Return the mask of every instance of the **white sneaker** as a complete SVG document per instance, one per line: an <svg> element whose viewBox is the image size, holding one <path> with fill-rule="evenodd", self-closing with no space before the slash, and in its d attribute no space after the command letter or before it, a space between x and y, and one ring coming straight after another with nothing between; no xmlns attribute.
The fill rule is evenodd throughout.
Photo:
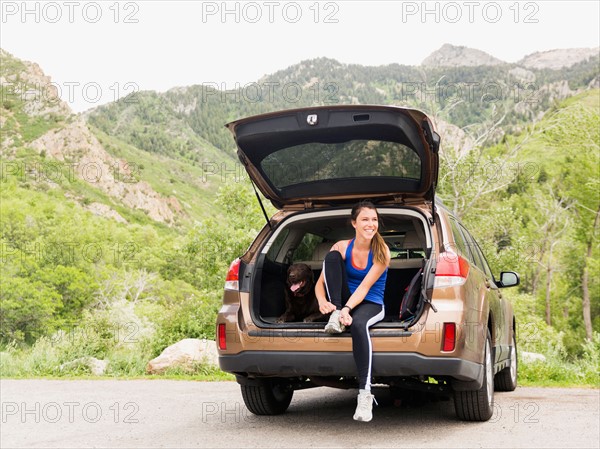
<svg viewBox="0 0 600 449"><path fill-rule="evenodd" d="M340 321L340 310L336 310L331 313L329 320L324 329L326 333L335 334L344 332L345 326Z"/></svg>
<svg viewBox="0 0 600 449"><path fill-rule="evenodd" d="M372 420L372 405L374 400L374 396L369 392L360 392L357 398L357 407L353 419L357 421L368 422Z"/></svg>

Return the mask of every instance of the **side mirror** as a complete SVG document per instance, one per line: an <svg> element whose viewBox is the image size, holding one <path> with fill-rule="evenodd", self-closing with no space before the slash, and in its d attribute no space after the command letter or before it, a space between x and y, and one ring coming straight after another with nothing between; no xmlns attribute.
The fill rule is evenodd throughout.
<svg viewBox="0 0 600 449"><path fill-rule="evenodd" d="M510 271L506 271L508 272L501 272L500 277L499 287L502 288L510 287L519 285L520 280L518 274L514 272Z"/></svg>

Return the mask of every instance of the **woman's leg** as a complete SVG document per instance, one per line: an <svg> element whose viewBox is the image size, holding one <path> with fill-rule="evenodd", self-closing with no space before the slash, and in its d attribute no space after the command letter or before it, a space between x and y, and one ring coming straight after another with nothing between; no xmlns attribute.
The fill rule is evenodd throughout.
<svg viewBox="0 0 600 449"><path fill-rule="evenodd" d="M369 327L382 320L385 315L383 306L368 302L363 302L356 307L352 313L352 321L351 330L353 349L353 353L358 373L360 389L370 391L371 383L372 359L372 345L369 331Z"/></svg>
<svg viewBox="0 0 600 449"><path fill-rule="evenodd" d="M331 251L325 257L323 265L323 273L328 300L336 306L337 310L340 310L346 302L350 296L350 292L348 287L346 270L344 261L340 252L338 251Z"/></svg>

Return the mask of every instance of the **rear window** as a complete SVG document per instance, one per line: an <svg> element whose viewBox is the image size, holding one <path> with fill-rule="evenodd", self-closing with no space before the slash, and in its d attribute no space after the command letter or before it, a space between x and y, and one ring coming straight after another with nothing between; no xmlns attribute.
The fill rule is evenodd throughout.
<svg viewBox="0 0 600 449"><path fill-rule="evenodd" d="M452 232L456 246L456 248L448 248L454 251L458 250L459 254L463 256L473 263L475 262L473 257L471 253L468 248L468 246L458 224L454 219L450 219L451 229L452 227Z"/></svg>
<svg viewBox="0 0 600 449"><path fill-rule="evenodd" d="M261 161L261 168L276 188L280 190L289 186L329 179L375 178L388 177L415 180L419 180L421 176L421 160L412 148L396 142L372 140L352 140L347 142L337 143L309 143L286 148L270 154Z"/></svg>

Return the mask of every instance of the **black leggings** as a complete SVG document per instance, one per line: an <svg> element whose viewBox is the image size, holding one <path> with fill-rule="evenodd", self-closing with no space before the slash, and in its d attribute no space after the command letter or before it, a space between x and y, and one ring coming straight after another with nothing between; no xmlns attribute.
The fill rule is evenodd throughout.
<svg viewBox="0 0 600 449"><path fill-rule="evenodd" d="M352 338L354 360L357 368L359 380L359 388L370 390L372 366L372 344L368 328L384 318L384 306L363 300L352 312L352 323L350 327ZM348 285L345 263L339 251L330 251L324 259L323 272L328 299L339 309L343 307L351 295Z"/></svg>

